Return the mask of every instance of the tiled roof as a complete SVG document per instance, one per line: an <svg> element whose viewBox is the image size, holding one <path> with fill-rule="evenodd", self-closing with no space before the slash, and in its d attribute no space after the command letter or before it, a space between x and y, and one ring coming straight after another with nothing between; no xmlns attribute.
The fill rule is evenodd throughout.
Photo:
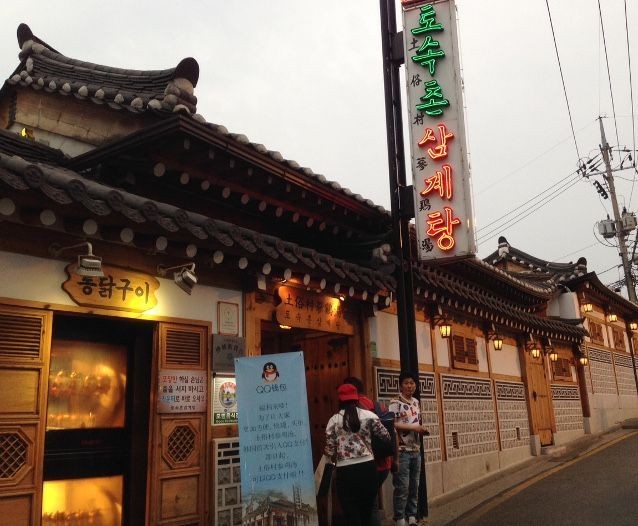
<svg viewBox="0 0 638 526"><path fill-rule="evenodd" d="M26 24L21 24L18 29L18 40L21 47L20 58L22 63L6 83L64 95L69 95L117 110L127 110L134 113L150 111L159 116L166 116L176 112L185 115L206 126L211 130L227 139L249 147L258 153L281 164L283 169L297 171L309 178L316 184L323 185L389 216L389 212L383 207L320 174L315 174L311 168L304 167L296 161L285 158L279 151L271 150L262 144L252 142L246 135L229 132L225 126L209 122L196 111L197 100L193 92L198 80L199 68L197 61L192 58L183 59L176 68L154 71L128 70L99 65L66 57L35 36Z"/></svg>
<svg viewBox="0 0 638 526"><path fill-rule="evenodd" d="M7 81L10 84L67 95L72 95L80 99L87 99L99 104L106 104L115 109L126 109L133 112L140 112L150 109L170 112L181 111L195 114L197 100L193 93L199 74L199 67L194 58L185 58L174 68L163 70L146 71L123 69L104 66L69 58L59 53L36 37L25 23L18 27L18 40L21 47L20 57L21 63L17 70Z"/></svg>
<svg viewBox="0 0 638 526"><path fill-rule="evenodd" d="M519 304L504 297L498 296L483 283L467 283L443 268L422 266L415 269L415 281L426 290L423 294L426 299L462 312L466 312L471 317L482 319L516 330L525 331L555 339L578 342L587 334L584 328L577 326L573 323L540 316L534 313L531 308L522 308Z"/></svg>
<svg viewBox="0 0 638 526"><path fill-rule="evenodd" d="M484 258L484 261L492 265L496 265L501 262L511 262L526 269L509 272L523 280L535 281L537 283L544 281L556 283L561 283L581 276L587 274L587 260L583 257L579 258L575 263L571 262L565 263L550 262L536 257L522 251L510 245L505 237L501 236L498 241L499 245L496 251Z"/></svg>
<svg viewBox="0 0 638 526"><path fill-rule="evenodd" d="M29 161L59 162L63 160L64 156L61 151L57 150L23 137L15 133L0 129L0 151L10 155L18 155Z"/></svg>
<svg viewBox="0 0 638 526"><path fill-rule="evenodd" d="M268 235L160 202L91 180L74 171L39 162L31 163L17 156L11 156L0 152L0 181L15 191L37 191L61 206L81 205L94 216L120 216L124 222L146 228L150 227L168 237L173 235L190 237L195 244L225 248L233 247L247 258L271 262L319 277L325 276L333 282L368 292L370 300L375 293L395 291L396 280L389 273L359 265Z"/></svg>

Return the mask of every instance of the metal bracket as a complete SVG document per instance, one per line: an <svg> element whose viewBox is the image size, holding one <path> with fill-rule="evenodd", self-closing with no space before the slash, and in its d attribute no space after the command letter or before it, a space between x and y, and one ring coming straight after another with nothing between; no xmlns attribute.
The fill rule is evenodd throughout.
<svg viewBox="0 0 638 526"><path fill-rule="evenodd" d="M412 184L408 186L399 186L398 189L399 192L398 197L399 200L398 205L399 214L401 218L407 219L411 219L415 217L414 200L414 188Z"/></svg>
<svg viewBox="0 0 638 526"><path fill-rule="evenodd" d="M394 64L399 65L403 64L405 59L404 58L403 31L399 31L391 35L391 40L390 44L391 50L391 60Z"/></svg>

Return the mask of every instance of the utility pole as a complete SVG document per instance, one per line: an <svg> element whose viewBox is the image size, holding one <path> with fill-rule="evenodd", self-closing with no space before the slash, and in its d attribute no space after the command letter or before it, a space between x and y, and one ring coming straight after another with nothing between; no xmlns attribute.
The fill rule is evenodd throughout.
<svg viewBox="0 0 638 526"><path fill-rule="evenodd" d="M610 154L611 148L607 142L603 125L602 117L599 117L600 130L601 134L601 151L605 166L605 173L603 176L609 187L610 198L612 203L615 225L616 235L619 244L619 248L629 300L634 303L638 303L633 278L631 272L631 263L628 257L622 218L620 214L616 195L613 175L610 162Z"/></svg>

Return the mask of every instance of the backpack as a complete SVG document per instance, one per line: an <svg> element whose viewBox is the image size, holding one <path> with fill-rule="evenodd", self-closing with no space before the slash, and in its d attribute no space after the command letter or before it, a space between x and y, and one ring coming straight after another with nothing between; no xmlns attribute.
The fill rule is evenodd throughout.
<svg viewBox="0 0 638 526"><path fill-rule="evenodd" d="M380 460L395 455L397 448L396 439L396 435L394 427L395 413L390 411L384 411L379 403L375 401L374 408L374 412L377 416L388 432L390 436L390 440L388 441L376 436L374 433L371 433L371 442L373 453L375 460Z"/></svg>

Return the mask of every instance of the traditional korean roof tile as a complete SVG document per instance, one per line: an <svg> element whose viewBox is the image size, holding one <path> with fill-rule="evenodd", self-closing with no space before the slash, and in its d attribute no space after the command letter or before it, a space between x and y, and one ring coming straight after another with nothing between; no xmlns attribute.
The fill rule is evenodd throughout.
<svg viewBox="0 0 638 526"><path fill-rule="evenodd" d="M578 342L588 333L583 327L577 325L582 320L559 320L538 315L534 311L532 307L523 307L518 303L505 297L497 295L483 283L473 283L462 280L451 271L438 267L421 265L415 268L415 277L417 282L424 290L423 295L425 299L461 312L466 312L469 317L481 319L520 331L525 331L559 340Z"/></svg>
<svg viewBox="0 0 638 526"><path fill-rule="evenodd" d="M79 99L86 99L98 104L106 104L115 109L124 109L137 113L150 109L171 112L182 111L191 114L196 113L197 100L193 93L199 74L199 67L194 58L185 58L174 68L163 70L142 71L109 67L74 59L64 56L35 36L26 24L21 24L18 28L18 40L21 50L19 57L21 61L20 66L7 81L10 84L67 95L72 95Z"/></svg>
<svg viewBox="0 0 638 526"><path fill-rule="evenodd" d="M507 271L523 280L538 282L546 281L558 284L578 277L587 274L587 262L585 258L581 257L576 262L562 263L550 262L536 257L522 251L510 245L505 237L501 236L498 241L499 245L496 251L484 258L484 261L492 265L497 265L503 262L510 262L525 269L526 270Z"/></svg>
<svg viewBox="0 0 638 526"><path fill-rule="evenodd" d="M193 91L199 77L199 65L194 58L185 58L173 69L146 71L115 68L69 58L63 55L34 35L26 23L18 26L18 41L21 48L19 56L21 63L15 72L6 82L10 84L78 98L109 107L115 110L125 110L135 113L151 112L159 117L179 113L207 126L210 130L240 144L250 147L259 153L281 164L284 169L297 171L315 184L324 185L389 216L389 210L331 180L294 160L286 159L280 152L269 149L262 144L252 142L245 134L230 133L225 126L209 122L196 111L197 100Z"/></svg>
<svg viewBox="0 0 638 526"><path fill-rule="evenodd" d="M361 266L272 236L266 235L226 222L160 202L91 180L72 170L41 162L30 162L16 155L10 155L0 152L0 181L15 191L39 192L59 206L81 206L93 215L102 217L118 215L136 225L150 227L168 236L172 234L191 237L193 243L211 246L232 247L250 259L273 261L281 259L281 267L293 266L300 271L316 276L328 276L332 281L353 286L359 282L367 284L366 290L371 294L395 292L396 281L390 273Z"/></svg>
<svg viewBox="0 0 638 526"><path fill-rule="evenodd" d="M29 161L60 162L65 158L61 151L54 149L32 140L21 136L15 133L0 129L0 151L10 155L18 155Z"/></svg>

